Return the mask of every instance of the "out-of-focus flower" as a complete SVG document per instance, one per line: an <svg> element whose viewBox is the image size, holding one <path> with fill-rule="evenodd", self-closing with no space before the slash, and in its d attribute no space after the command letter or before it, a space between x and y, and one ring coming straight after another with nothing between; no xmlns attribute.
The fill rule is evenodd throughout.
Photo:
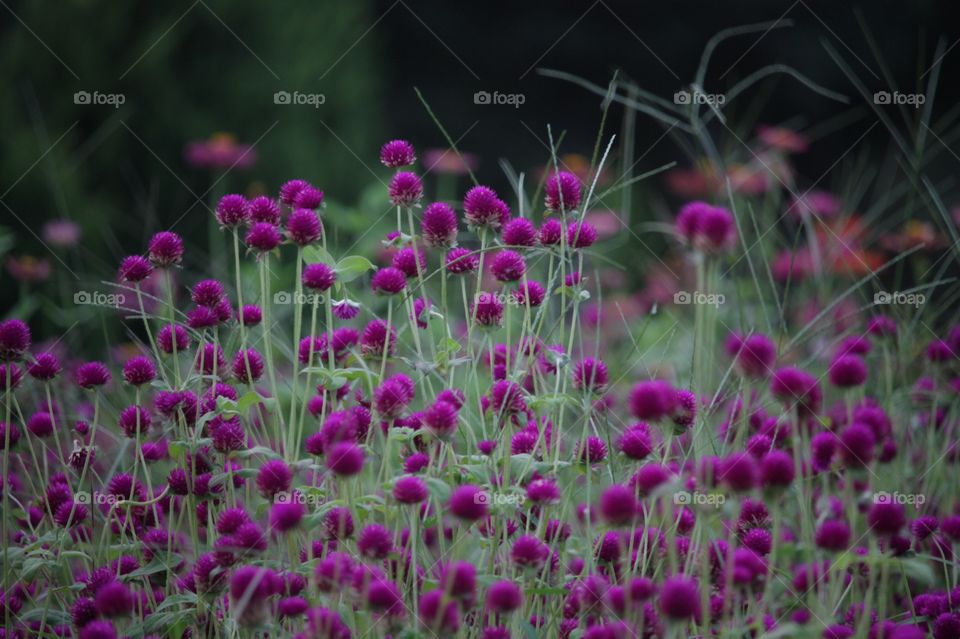
<svg viewBox="0 0 960 639"><path fill-rule="evenodd" d="M81 229L76 223L68 219L56 219L48 221L44 224L41 235L46 243L52 247L65 248L76 246L81 236Z"/></svg>
<svg viewBox="0 0 960 639"><path fill-rule="evenodd" d="M423 157L426 173L432 173L458 175L468 175L468 169L472 171L478 169L479 161L477 156L471 153L462 152L458 155L455 150L434 148L425 150Z"/></svg>
<svg viewBox="0 0 960 639"><path fill-rule="evenodd" d="M12 256L8 256L6 260L7 269L13 279L23 283L35 283L42 282L48 279L51 273L51 266L48 260L27 255L18 257Z"/></svg>
<svg viewBox="0 0 960 639"><path fill-rule="evenodd" d="M227 133L217 133L205 140L195 140L187 144L184 150L184 159L192 168L213 169L249 168L256 164L257 154L251 145L237 143L234 135Z"/></svg>
<svg viewBox="0 0 960 639"><path fill-rule="evenodd" d="M783 151L787 153L803 153L807 151L809 147L809 139L804 135L798 132L788 128L765 125L759 125L757 129L758 139L764 144L772 149Z"/></svg>

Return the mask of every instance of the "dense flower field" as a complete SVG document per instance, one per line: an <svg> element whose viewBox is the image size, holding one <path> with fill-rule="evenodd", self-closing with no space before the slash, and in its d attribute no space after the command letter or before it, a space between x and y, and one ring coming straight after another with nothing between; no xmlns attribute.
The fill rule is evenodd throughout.
<svg viewBox="0 0 960 639"><path fill-rule="evenodd" d="M3 475L3 636L168 637L298 636L307 639L386 637L588 637L804 637L893 639L960 638L958 426L960 327L927 322L895 302L918 292L895 292L859 305L860 285L900 258L876 261L876 248L847 222L835 197L819 192L789 206L787 219L805 240L798 247L748 264L741 249L764 238L722 188L677 210L670 235L693 281L630 309L603 296L603 218L590 215L602 166L581 176L552 163L532 212L482 184L470 187L455 205L427 197L412 144L397 139L381 148L397 222L376 256L340 254L320 188L299 179L282 184L277 198L226 195L215 208L228 250L221 280L180 269L186 244L174 231L156 232L143 254L122 259L113 286L130 332L141 337L138 352L87 362L48 346L16 317L0 323ZM831 300L814 293L833 280L854 284ZM645 330L666 313L687 330ZM293 263L296 277L286 282L273 267ZM782 130L770 138L782 149L789 146ZM670 179L690 187L691 176L675 172ZM758 297L777 315L757 312Z"/></svg>

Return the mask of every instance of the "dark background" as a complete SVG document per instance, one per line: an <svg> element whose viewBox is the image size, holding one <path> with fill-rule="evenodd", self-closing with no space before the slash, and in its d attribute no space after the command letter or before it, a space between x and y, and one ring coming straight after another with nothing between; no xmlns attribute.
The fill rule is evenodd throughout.
<svg viewBox="0 0 960 639"><path fill-rule="evenodd" d="M0 156L0 225L5 228L2 250L13 256L33 255L94 281L110 278L121 256L141 250L152 231L173 225L193 245L205 247L211 204L222 191L274 192L283 180L303 176L325 189L329 200L350 205L345 211L359 230L380 213L376 199L360 197L365 190L382 193L387 173L375 160L383 140L405 136L422 149L445 146L444 138L413 91L417 86L460 148L480 156L479 179L507 190L497 160L507 157L516 168L534 174L548 159L546 126L565 136L562 151L591 155L600 119L600 97L571 84L539 76L537 68L561 69L603 86L615 72L668 99L693 79L705 42L723 28L778 19L791 26L729 39L713 54L705 89L721 92L765 64L790 65L821 85L852 98L848 106L827 99L783 75L767 79L725 111L731 127L748 140L757 123L784 123L802 130L826 124L831 131L795 162L807 182L817 179L875 120L868 106L826 53L823 42L836 49L869 90L917 91L918 79L932 65L938 40L947 47L932 120L947 147L959 141L935 125L950 126L957 102L960 28L952 2L914 1L584 2L445 2L436 0L283 2L262 3L201 0L156 4L74 0L52 3L4 0L0 9L0 68L6 90L0 109L5 151ZM255 143L259 161L253 169L211 173L189 167L183 160L184 144L220 131L232 132L240 142ZM659 141L664 127L641 114L637 119L636 154L647 154L636 169L643 172L673 160L689 166L689 159L669 137ZM43 221L67 217L81 224L84 238L79 248L50 250L39 241ZM72 95L78 90L124 93L126 101L120 109L74 105ZM278 90L324 93L327 102L319 108L274 105L272 95ZM878 125L858 146L858 153L880 158L891 148L889 131ZM522 107L473 104L475 91L524 94ZM930 171L949 186L960 162L954 150L945 149ZM21 293L4 268L0 307L16 304ZM612 107L607 133L618 133L623 109ZM882 61L873 54L864 29L875 39ZM837 178L827 175L821 187L836 187Z"/></svg>

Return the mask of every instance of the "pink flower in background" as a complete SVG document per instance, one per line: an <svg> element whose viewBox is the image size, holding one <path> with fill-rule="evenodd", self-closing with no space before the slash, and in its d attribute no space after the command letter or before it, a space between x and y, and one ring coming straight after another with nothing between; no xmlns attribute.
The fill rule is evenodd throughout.
<svg viewBox="0 0 960 639"><path fill-rule="evenodd" d="M759 125L757 131L758 137L762 143L771 148L789 153L803 153L807 151L809 147L809 139L804 135L789 128L764 125Z"/></svg>
<svg viewBox="0 0 960 639"><path fill-rule="evenodd" d="M64 248L76 246L81 236L81 229L76 223L68 219L55 219L45 223L42 230L42 235L44 242L53 247Z"/></svg>
<svg viewBox="0 0 960 639"><path fill-rule="evenodd" d="M425 172L432 173L455 175L467 175L469 171L476 170L479 164L477 156L471 153L462 152L458 155L453 149L446 149L432 148L424 151L423 158Z"/></svg>
<svg viewBox="0 0 960 639"><path fill-rule="evenodd" d="M836 195L825 191L815 190L799 196L793 199L789 206L789 213L797 219L812 216L827 218L832 218L841 213L842 203Z"/></svg>
<svg viewBox="0 0 960 639"><path fill-rule="evenodd" d="M27 255L17 257L9 255L6 259L6 267L12 278L23 283L36 283L46 281L49 277L51 273L51 266L48 260Z"/></svg>
<svg viewBox="0 0 960 639"><path fill-rule="evenodd" d="M196 140L187 144L184 150L184 159L192 168L211 169L249 168L255 165L257 161L257 154L251 145L237 143L235 137L228 133L217 133L205 140Z"/></svg>

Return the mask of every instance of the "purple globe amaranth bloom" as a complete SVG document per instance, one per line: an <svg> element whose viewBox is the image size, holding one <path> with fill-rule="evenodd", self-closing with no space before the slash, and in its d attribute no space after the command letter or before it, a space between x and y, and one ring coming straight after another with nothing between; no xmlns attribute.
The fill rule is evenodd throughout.
<svg viewBox="0 0 960 639"><path fill-rule="evenodd" d="M653 444L649 432L649 427L643 423L639 423L632 426L625 431L619 442L619 449L628 457L635 460L644 460L653 450Z"/></svg>
<svg viewBox="0 0 960 639"><path fill-rule="evenodd" d="M526 491L528 499L535 504L550 504L559 502L562 495L557 483L549 479L535 479L528 484ZM516 435L525 434L531 435L536 439L536 434L525 431L521 431Z"/></svg>
<svg viewBox="0 0 960 639"><path fill-rule="evenodd" d="M874 499L867 514L867 522L871 530L882 536L894 535L900 531L906 523L906 519L903 506L889 499L889 495L878 493Z"/></svg>
<svg viewBox="0 0 960 639"><path fill-rule="evenodd" d="M760 475L763 486L780 488L789 486L793 482L796 472L793 457L788 453L778 450L771 450L762 457L760 463Z"/></svg>
<svg viewBox="0 0 960 639"><path fill-rule="evenodd" d="M876 440L872 430L863 424L854 423L847 426L841 431L839 439L839 450L845 465L849 468L862 468L868 466L875 456Z"/></svg>
<svg viewBox="0 0 960 639"><path fill-rule="evenodd" d="M381 357L385 351L388 357L394 353L397 337L396 329L392 326L389 327L389 340L387 335L388 328L386 323L381 320L377 319L367 324L362 333L360 341L361 351L364 356L371 357Z"/></svg>
<svg viewBox="0 0 960 639"><path fill-rule="evenodd" d="M681 208L676 221L676 229L679 236L688 244L700 251L711 253L720 253L729 252L736 245L737 237L736 225L732 214L726 209L701 202L691 202Z"/></svg>
<svg viewBox="0 0 960 639"><path fill-rule="evenodd" d="M348 442L339 442L328 448L325 452L326 464L331 471L340 476L347 477L353 476L361 472L363 468L365 457L362 449L354 443Z"/></svg>
<svg viewBox="0 0 960 639"><path fill-rule="evenodd" d="M249 213L248 202L244 196L237 194L229 194L222 197L217 204L215 212L215 216L221 227L228 228L234 228L247 222L249 218Z"/></svg>
<svg viewBox="0 0 960 639"><path fill-rule="evenodd" d="M177 265L181 263L184 253L184 244L182 239L178 234L167 231L163 231L155 234L150 241L148 247L148 253L150 262L156 267L161 268L173 265Z"/></svg>
<svg viewBox="0 0 960 639"><path fill-rule="evenodd" d="M546 298L546 289L542 284L534 280L528 280L525 282L521 282L516 289L511 292L513 298L517 305L525 307L528 303L531 308L539 307Z"/></svg>
<svg viewBox="0 0 960 639"><path fill-rule="evenodd" d="M392 493L394 497L399 503L406 504L418 504L424 502L429 496L429 492L426 483L418 477L412 476L407 476L399 478L394 485Z"/></svg>
<svg viewBox="0 0 960 639"><path fill-rule="evenodd" d="M475 253L467 249L458 247L459 248L452 248L447 254L445 260L445 266L448 272L455 275L458 275L475 272L479 266L479 258Z"/></svg>
<svg viewBox="0 0 960 639"><path fill-rule="evenodd" d="M41 411L32 415L28 420L26 426L28 431L37 437L47 437L52 435L54 431L54 424L52 416L47 411Z"/></svg>
<svg viewBox="0 0 960 639"><path fill-rule="evenodd" d="M270 613L267 603L268 598L275 593L278 577L270 568L251 566L242 566L234 571L230 584L231 608L233 613L237 615L240 624L246 626L256 626L265 622Z"/></svg>
<svg viewBox="0 0 960 639"><path fill-rule="evenodd" d="M262 321L262 311L260 307L256 305L244 305L238 314L238 319L241 324L246 327L251 327L259 325Z"/></svg>
<svg viewBox="0 0 960 639"><path fill-rule="evenodd" d="M136 283L142 282L152 274L153 270L153 266L147 258L139 255L132 255L124 258L121 262L118 273L118 279L123 282Z"/></svg>
<svg viewBox="0 0 960 639"><path fill-rule="evenodd" d="M145 434L149 429L151 425L151 419L150 415L146 410L139 406L133 406L127 407L121 411L118 424L120 428L128 438L136 438L138 434Z"/></svg>
<svg viewBox="0 0 960 639"><path fill-rule="evenodd" d="M386 267L378 270L374 275L371 281L372 288L375 293L383 295L395 295L403 291L406 287L406 277L404 273L398 269L393 267Z"/></svg>
<svg viewBox="0 0 960 639"><path fill-rule="evenodd" d="M658 608L663 615L671 620L680 621L699 618L700 614L700 595L698 583L692 578L681 575L676 575L667 578L661 586L658 601Z"/></svg>
<svg viewBox="0 0 960 639"><path fill-rule="evenodd" d="M81 365L75 372L74 379L78 386L86 389L90 389L105 385L111 381L111 375L106 365L101 362L88 362Z"/></svg>
<svg viewBox="0 0 960 639"><path fill-rule="evenodd" d="M600 514L609 523L615 526L621 526L629 524L634 518L638 511L638 503L636 499L634 490L624 485L615 484L608 487L602 494L600 500Z"/></svg>
<svg viewBox="0 0 960 639"><path fill-rule="evenodd" d="M838 552L847 550L850 544L851 534L850 528L846 522L839 520L826 520L817 529L815 535L815 542L817 546L826 550Z"/></svg>
<svg viewBox="0 0 960 639"><path fill-rule="evenodd" d="M581 463L588 464L593 464L603 462L607 456L607 446L601 438L594 436L589 436L582 442L577 451L577 457Z"/></svg>
<svg viewBox="0 0 960 639"><path fill-rule="evenodd" d="M303 518L306 513L306 509L298 494L293 493L290 499L282 502L276 502L271 507L269 518L271 529L284 533L294 529L300 524Z"/></svg>
<svg viewBox="0 0 960 639"><path fill-rule="evenodd" d="M543 566L549 557L550 553L550 548L538 538L532 535L523 535L516 540L513 545L510 552L510 558L514 563L523 568L532 568L537 569Z"/></svg>
<svg viewBox="0 0 960 639"><path fill-rule="evenodd" d="M380 149L380 160L383 165L389 168L399 168L413 165L416 161L415 149L411 143L405 140L399 139L386 142Z"/></svg>
<svg viewBox="0 0 960 639"><path fill-rule="evenodd" d="M389 554L393 549L394 545L393 540L393 534L387 527L377 524L370 524L363 528L356 543L361 556L375 560L381 560L386 559Z"/></svg>
<svg viewBox="0 0 960 639"><path fill-rule="evenodd" d="M772 339L764 335L756 334L744 337L734 333L728 339L726 345L727 350L735 359L735 368L742 375L752 378L764 378L772 372L772 367L776 359L776 347Z"/></svg>
<svg viewBox="0 0 960 639"><path fill-rule="evenodd" d="M579 206L581 201L581 185L579 180L574 174L564 171L552 173L545 185L545 197L544 204L550 211L573 210Z"/></svg>
<svg viewBox="0 0 960 639"><path fill-rule="evenodd" d="M187 325L196 330L215 327L219 322L219 315L212 309L201 306L193 309L187 313Z"/></svg>
<svg viewBox="0 0 960 639"><path fill-rule="evenodd" d="M302 284L309 289L322 292L330 289L336 282L336 273L333 268L324 263L314 263L306 266L303 271L302 276Z"/></svg>
<svg viewBox="0 0 960 639"><path fill-rule="evenodd" d="M555 246L561 243L563 236L563 227L560 221L555 218L549 218L543 222L538 232L538 240L541 245L546 246Z"/></svg>
<svg viewBox="0 0 960 639"><path fill-rule="evenodd" d="M523 389L516 383L508 380L498 380L492 385L489 395L489 408L496 417L508 417L513 416L526 410L527 408L523 393Z"/></svg>
<svg viewBox="0 0 960 639"><path fill-rule="evenodd" d="M677 392L668 382L661 380L650 380L637 383L632 389L629 400L631 414L638 419L656 421L672 415L677 405Z"/></svg>
<svg viewBox="0 0 960 639"><path fill-rule="evenodd" d="M134 609L134 598L128 587L120 581L113 581L100 587L96 592L95 601L96 607L99 614L108 617L115 617L126 616L132 613Z"/></svg>
<svg viewBox="0 0 960 639"><path fill-rule="evenodd" d="M439 590L434 590L423 595L420 600L417 611L419 623L426 628L435 636L439 634L454 634L460 629L460 614L456 601L450 601L446 598L445 593Z"/></svg>
<svg viewBox="0 0 960 639"><path fill-rule="evenodd" d="M254 224L259 223L268 223L274 225L279 225L281 218L281 211L280 206L277 201L266 196L259 196L249 201L247 208L249 222Z"/></svg>
<svg viewBox="0 0 960 639"><path fill-rule="evenodd" d="M44 352L36 355L33 361L27 367L28 374L35 379L41 381L49 381L56 378L62 371L62 367L57 357L50 352Z"/></svg>
<svg viewBox="0 0 960 639"><path fill-rule="evenodd" d="M306 246L315 242L321 238L323 231L323 227L321 222L315 211L310 208L297 208L291 212L287 219L285 228L288 239L296 245L301 247Z"/></svg>
<svg viewBox="0 0 960 639"><path fill-rule="evenodd" d="M567 232L567 245L574 249L579 249L588 248L596 242L598 235L594 226L588 223L572 222L568 225Z"/></svg>
<svg viewBox="0 0 960 639"><path fill-rule="evenodd" d="M572 373L574 386L578 390L586 390L590 392L603 394L606 390L609 379L607 366L602 360L591 358L587 358L577 363Z"/></svg>
<svg viewBox="0 0 960 639"><path fill-rule="evenodd" d="M456 243L458 222L456 214L453 208L444 202L436 202L427 206L424 210L421 223L421 233L425 242L428 247L450 248Z"/></svg>
<svg viewBox="0 0 960 639"><path fill-rule="evenodd" d="M868 322L867 327L868 333L877 337L891 337L897 335L897 324L895 319L887 316L880 315L872 317Z"/></svg>
<svg viewBox="0 0 960 639"><path fill-rule="evenodd" d="M180 325L168 325L162 327L158 333L157 338L157 345L164 353L171 354L175 352L179 353L184 351L190 346L190 340L188 332Z"/></svg>
<svg viewBox="0 0 960 639"><path fill-rule="evenodd" d="M459 409L454 405L446 401L441 400L437 400L424 412L422 420L423 424L427 430L437 438L445 441L449 441L455 433L458 425Z"/></svg>
<svg viewBox="0 0 960 639"><path fill-rule="evenodd" d="M264 369L264 361L261 355L254 349L239 350L233 358L232 367L232 371L237 380L246 384L251 384L259 380L263 373Z"/></svg>
<svg viewBox="0 0 960 639"><path fill-rule="evenodd" d="M473 485L464 485L454 489L451 493L448 504L450 512L459 519L474 521L484 518L488 511L487 504L489 497L480 487Z"/></svg>
<svg viewBox="0 0 960 639"><path fill-rule="evenodd" d="M421 250L414 251L413 247L405 247L396 252L392 259L392 266L404 273L407 278L415 278L425 273L427 264L425 253Z"/></svg>
<svg viewBox="0 0 960 639"><path fill-rule="evenodd" d="M863 385L867 377L867 367L865 362L860 356L853 354L843 354L834 359L829 368L829 377L832 384L842 388L849 388Z"/></svg>
<svg viewBox="0 0 960 639"><path fill-rule="evenodd" d="M333 302L333 313L334 317L344 320L349 320L354 318L360 313L360 306L359 304L348 299Z"/></svg>
<svg viewBox="0 0 960 639"><path fill-rule="evenodd" d="M252 224L245 237L244 241L247 246L257 251L262 253L271 251L278 247L282 239L280 232L276 226L272 224L264 222Z"/></svg>
<svg viewBox="0 0 960 639"><path fill-rule="evenodd" d="M0 322L0 360L7 361L19 361L30 347L32 338L30 330L26 323L18 319L11 319Z"/></svg>
<svg viewBox="0 0 960 639"><path fill-rule="evenodd" d="M517 252L510 250L502 250L493 256L490 265L490 271L499 282L514 282L520 280L526 272L526 263L523 257Z"/></svg>
<svg viewBox="0 0 960 639"><path fill-rule="evenodd" d="M134 386L140 386L148 383L152 381L156 378L157 371L153 362L149 357L143 356L135 356L125 362L122 372L125 381Z"/></svg>
<svg viewBox="0 0 960 639"><path fill-rule="evenodd" d="M537 238L537 230L533 223L528 219L523 217L518 217L510 220L504 226L502 232L502 241L506 246L532 247L536 244Z"/></svg>
<svg viewBox="0 0 960 639"><path fill-rule="evenodd" d="M466 193L463 204L466 221L471 228L478 229L489 229L497 233L510 218L510 211L508 206L499 198L494 190L485 186L475 186Z"/></svg>
<svg viewBox="0 0 960 639"><path fill-rule="evenodd" d="M686 429L693 425L697 414L698 399L695 393L686 389L677 389L676 392L677 403L671 417L674 424L681 429Z"/></svg>
<svg viewBox="0 0 960 639"><path fill-rule="evenodd" d="M476 297L476 300L472 308L471 314L478 325L486 327L498 327L502 324L504 313L504 304L500 299L500 295L496 293L479 292Z"/></svg>
<svg viewBox="0 0 960 639"><path fill-rule="evenodd" d="M954 350L946 340L940 339L932 339L929 343L926 349L926 357L930 362L938 364L949 362L956 358L960 357Z"/></svg>
<svg viewBox="0 0 960 639"><path fill-rule="evenodd" d="M283 184L280 188L280 199L283 204L292 207L298 193L305 188L310 187L310 183L305 180L299 179L294 179Z"/></svg>
<svg viewBox="0 0 960 639"><path fill-rule="evenodd" d="M308 185L298 191L294 197L292 205L294 209L303 209L312 211L318 209L322 206L324 199L324 195L323 191L311 185Z"/></svg>
<svg viewBox="0 0 960 639"><path fill-rule="evenodd" d="M200 306L210 308L216 308L224 301L226 293L223 285L220 281L212 279L199 281L193 288L191 292L191 298L194 303Z"/></svg>
<svg viewBox="0 0 960 639"><path fill-rule="evenodd" d="M770 383L771 393L788 407L795 407L801 416L808 416L817 412L820 408L822 400L822 392L816 377L801 369L794 367L784 367L775 372Z"/></svg>
<svg viewBox="0 0 960 639"><path fill-rule="evenodd" d="M423 196L423 184L420 178L415 174L411 172L398 172L392 177L388 187L389 195L391 202L394 206L399 206L410 207L415 205L420 201Z"/></svg>
<svg viewBox="0 0 960 639"><path fill-rule="evenodd" d="M486 605L487 609L498 614L507 614L520 608L523 604L523 595L518 585L514 581L503 580L492 584L487 590Z"/></svg>
<svg viewBox="0 0 960 639"><path fill-rule="evenodd" d="M289 491L292 484L293 474L288 465L282 460L275 459L266 461L259 469L256 480L257 486L261 494L270 499L274 498L279 493L285 493Z"/></svg>

